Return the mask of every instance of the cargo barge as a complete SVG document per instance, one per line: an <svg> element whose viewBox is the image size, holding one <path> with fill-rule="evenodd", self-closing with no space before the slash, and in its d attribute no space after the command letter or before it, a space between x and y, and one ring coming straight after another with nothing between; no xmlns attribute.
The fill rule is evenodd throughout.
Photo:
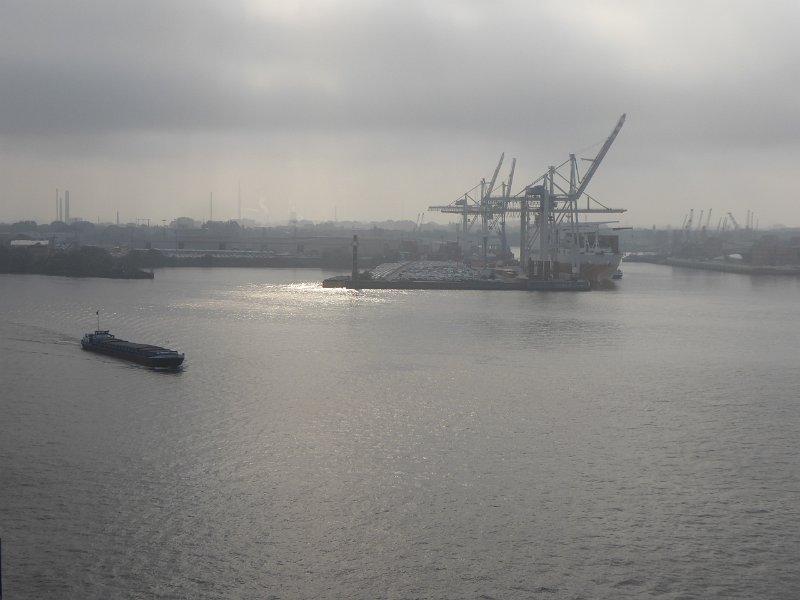
<svg viewBox="0 0 800 600"><path fill-rule="evenodd" d="M117 338L107 330L96 329L93 333L86 333L81 340L82 349L107 355L126 360L154 368L167 369L176 369L182 365L185 355L174 350L152 345L136 343Z"/></svg>

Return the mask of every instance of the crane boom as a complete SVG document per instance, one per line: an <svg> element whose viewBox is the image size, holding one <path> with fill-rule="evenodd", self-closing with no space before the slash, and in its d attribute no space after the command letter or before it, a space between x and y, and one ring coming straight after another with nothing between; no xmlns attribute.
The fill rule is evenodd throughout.
<svg viewBox="0 0 800 600"><path fill-rule="evenodd" d="M626 118L626 114L623 114L609 137L603 145L597 155L592 161L592 164L572 198L576 200L582 195L607 152L613 143L624 123Z"/></svg>
<svg viewBox="0 0 800 600"><path fill-rule="evenodd" d="M691 231L693 225L694 217L694 211L693 207L690 211L690 212L686 221L685 222L684 229L687 231Z"/></svg>
<svg viewBox="0 0 800 600"><path fill-rule="evenodd" d="M516 162L516 158L513 158L512 161L508 182L507 195L510 196L512 192L511 192L513 181L515 169Z"/></svg>
<svg viewBox="0 0 800 600"><path fill-rule="evenodd" d="M485 190L485 194L482 200L486 200L489 198L494 187L501 167L504 159L504 153L501 153L500 159L489 184L487 189Z"/></svg>

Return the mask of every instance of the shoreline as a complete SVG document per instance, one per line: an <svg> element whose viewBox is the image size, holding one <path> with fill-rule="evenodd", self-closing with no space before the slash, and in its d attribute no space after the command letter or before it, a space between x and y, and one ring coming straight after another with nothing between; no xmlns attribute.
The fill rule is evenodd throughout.
<svg viewBox="0 0 800 600"><path fill-rule="evenodd" d="M645 263L699 270L734 273L739 274L754 275L800 276L800 267L788 265L782 266L740 264L728 261L700 260L658 256L649 257L637 256L623 259L623 264L627 262L634 263Z"/></svg>

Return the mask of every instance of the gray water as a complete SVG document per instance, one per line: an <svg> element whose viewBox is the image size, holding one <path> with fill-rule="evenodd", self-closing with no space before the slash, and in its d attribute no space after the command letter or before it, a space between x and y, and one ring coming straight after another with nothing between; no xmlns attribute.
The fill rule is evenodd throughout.
<svg viewBox="0 0 800 600"><path fill-rule="evenodd" d="M321 289L322 271L159 269L152 282L0 275L0 528L4 598L795 598L800 590L800 382L798 362L800 280L680 270L651 265L628 265L616 290L586 293L355 291ZM104 327L127 339L163 345L187 352L184 370L164 373L79 350L80 335L94 328L97 308Z"/></svg>

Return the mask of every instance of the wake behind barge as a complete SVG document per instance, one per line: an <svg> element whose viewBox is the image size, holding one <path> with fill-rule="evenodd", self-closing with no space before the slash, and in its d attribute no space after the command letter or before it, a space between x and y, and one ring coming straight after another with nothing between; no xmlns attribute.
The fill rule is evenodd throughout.
<svg viewBox="0 0 800 600"><path fill-rule="evenodd" d="M97 330L92 333L86 333L81 341L81 345L84 350L105 354L154 368L169 369L176 369L182 365L185 355L176 351L157 346L137 343L117 338L107 330Z"/></svg>

